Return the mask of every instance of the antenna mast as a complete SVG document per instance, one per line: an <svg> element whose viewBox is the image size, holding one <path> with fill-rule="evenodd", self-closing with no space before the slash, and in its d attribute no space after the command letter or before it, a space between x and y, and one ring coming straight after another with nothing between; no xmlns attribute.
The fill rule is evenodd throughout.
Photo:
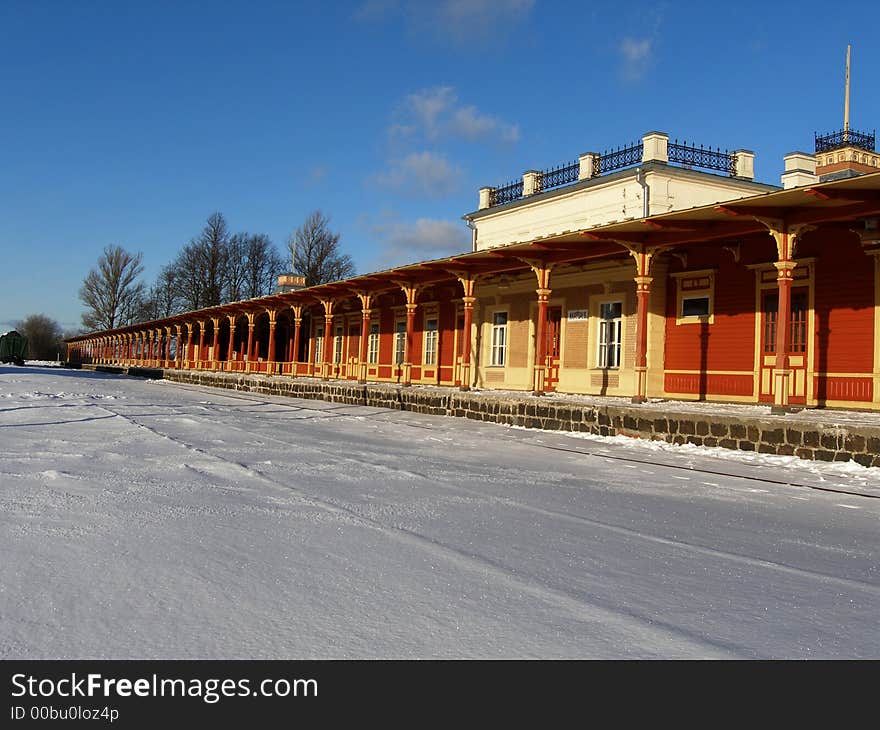
<svg viewBox="0 0 880 730"><path fill-rule="evenodd" d="M846 65L845 88L844 124L844 142L848 142L850 102L850 67L851 45L847 45Z"/></svg>

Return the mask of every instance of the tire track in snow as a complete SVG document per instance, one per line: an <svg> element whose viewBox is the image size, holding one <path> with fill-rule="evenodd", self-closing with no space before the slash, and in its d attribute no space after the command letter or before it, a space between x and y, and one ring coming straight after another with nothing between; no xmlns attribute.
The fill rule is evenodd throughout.
<svg viewBox="0 0 880 730"><path fill-rule="evenodd" d="M619 607L581 599L559 590L518 576L509 568L484 557L463 551L402 527L389 526L360 514L353 509L308 495L301 490L282 483L255 469L207 451L178 437L171 436L102 405L93 404L140 429L176 444L203 457L214 459L238 469L246 476L287 492L293 492L300 502L314 508L326 510L348 523L375 530L392 539L431 554L457 567L484 578L489 577L505 588L557 606L571 614L575 619L588 623L598 623L624 633L633 646L646 647L656 646L660 638L665 645L668 641L680 651L705 658L729 658L741 655L742 648L732 643L721 642L684 630L679 626L631 612L621 611ZM670 652L664 648L664 654L668 656Z"/></svg>
<svg viewBox="0 0 880 730"><path fill-rule="evenodd" d="M721 476L768 483L784 486L870 499L880 499L880 494L857 492L812 484L788 481L765 476L754 476L700 468L686 465L666 463L628 456L615 455L605 451L594 451L543 444L503 435L498 436L503 439L542 449L593 457L645 466L657 467L713 476ZM246 401L258 405L274 405L296 410L305 410L323 413L329 410L340 410L344 408L367 408L367 406L358 406L346 404L333 404L337 407L325 409L296 405L221 393L220 395L229 399ZM413 423L397 419L396 424L427 430L434 430L430 425ZM369 415L370 419L377 416L400 414L406 412L380 408L378 412ZM208 393L203 387L175 383L175 385L197 392ZM357 414L329 414L325 417L335 417L353 416ZM752 470L760 470L763 466L759 464L750 464ZM217 406L215 410L222 410Z"/></svg>
<svg viewBox="0 0 880 730"><path fill-rule="evenodd" d="M697 554L721 559L751 567L758 567L777 571L787 575L819 581L880 596L880 586L869 583L796 567L788 564L733 552L725 551L680 540L644 532L581 516L540 507L506 497L501 497L482 491L439 482L428 475L392 466L361 457L357 457L311 445L288 441L271 434L242 428L223 420L222 425L226 428L275 442L289 448L307 449L313 452L351 463L426 481L434 488L439 488L449 492L457 492L532 513L571 523L602 529L616 534L670 547L674 547Z"/></svg>

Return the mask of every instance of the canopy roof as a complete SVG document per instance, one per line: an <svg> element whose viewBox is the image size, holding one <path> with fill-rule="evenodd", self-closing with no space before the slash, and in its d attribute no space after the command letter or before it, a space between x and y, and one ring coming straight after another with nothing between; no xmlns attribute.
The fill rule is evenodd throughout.
<svg viewBox="0 0 880 730"><path fill-rule="evenodd" d="M691 243L721 240L768 231L768 224L777 227L859 220L880 215L880 172L857 177L766 193L735 200L558 234L434 260L415 263L297 290L190 311L162 319L68 338L66 342L75 342L102 336L160 328L232 314L263 311L396 290L403 286L420 286L511 271L535 264L579 262L619 256L634 247L657 251Z"/></svg>

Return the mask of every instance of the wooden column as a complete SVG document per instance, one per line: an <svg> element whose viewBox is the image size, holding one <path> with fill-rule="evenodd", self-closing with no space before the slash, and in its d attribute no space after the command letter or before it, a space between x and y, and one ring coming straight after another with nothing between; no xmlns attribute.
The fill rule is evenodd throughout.
<svg viewBox="0 0 880 730"><path fill-rule="evenodd" d="M322 300L325 312L324 343L324 348L322 368L322 376L324 380L329 379L332 373L333 333L332 334L334 300Z"/></svg>
<svg viewBox="0 0 880 730"><path fill-rule="evenodd" d="M291 346L291 354L290 358L291 364L291 374L296 376L296 365L299 351L301 334L302 314L302 305L293 305L291 308L294 314L294 325L293 336Z"/></svg>
<svg viewBox="0 0 880 730"><path fill-rule="evenodd" d="M186 365L184 366L188 369L193 365L191 365L193 358L192 359L193 339L193 323L191 322L186 323L187 333L187 342L185 354Z"/></svg>
<svg viewBox="0 0 880 730"><path fill-rule="evenodd" d="M271 374L274 372L275 362L275 333L277 310L273 309L267 309L269 320L268 348L267 353L267 374Z"/></svg>
<svg viewBox="0 0 880 730"><path fill-rule="evenodd" d="M368 342L371 317L371 303L372 295L365 292L358 292L358 297L362 306L362 315L361 336L359 344L359 365L358 382L362 384L367 383L368 361Z"/></svg>
<svg viewBox="0 0 880 730"><path fill-rule="evenodd" d="M212 370L217 370L219 366L219 329L221 317L212 318L213 334L212 341L213 339L212 347L211 366Z"/></svg>
<svg viewBox="0 0 880 730"><path fill-rule="evenodd" d="M797 265L794 258L798 237L815 226L804 224L788 225L784 220L759 219L773 237L777 247L777 261L773 263L777 271L778 301L776 341L776 359L774 369L774 403L771 413L786 413L790 411L789 396L791 387L790 352L791 310L791 293L793 278L793 272Z"/></svg>
<svg viewBox="0 0 880 730"><path fill-rule="evenodd" d="M414 329L417 306L416 300L418 292L418 287L410 284L401 284L400 286L406 297L406 326L404 356L403 369L401 381L403 386L410 386L412 377Z"/></svg>
<svg viewBox="0 0 880 730"><path fill-rule="evenodd" d="M532 387L534 395L543 395L545 391L547 362L547 322L549 298L551 293L550 280L552 265L545 262L535 261L529 261L524 259L531 267L537 278L537 322L535 330L536 336L532 375Z"/></svg>
<svg viewBox="0 0 880 730"><path fill-rule="evenodd" d="M460 276L459 280L463 287L464 295L462 299L463 305L463 330L462 335L464 339L462 349L462 361L460 378L461 382L460 389L464 391L470 390L471 374L471 337L473 306L476 299L474 295L476 278L472 276Z"/></svg>
<svg viewBox="0 0 880 730"><path fill-rule="evenodd" d="M236 315L231 314L227 315L230 326L229 339L227 351L227 369L229 369L233 358L235 332L236 328Z"/></svg>
<svg viewBox="0 0 880 730"><path fill-rule="evenodd" d="M179 370L182 367L183 357L182 330L183 328L181 324L175 325L176 335L176 346L174 362L174 367Z"/></svg>
<svg viewBox="0 0 880 730"><path fill-rule="evenodd" d="M163 366L167 366L171 359L171 333L172 329L170 326L165 328L165 354Z"/></svg>
<svg viewBox="0 0 880 730"><path fill-rule="evenodd" d="M206 320L200 320L199 323L200 328L199 341L197 355L197 361L196 366L199 370L203 367L204 353Z"/></svg>
<svg viewBox="0 0 880 730"><path fill-rule="evenodd" d="M635 278L637 303L636 331L635 374L635 386L632 398L632 403L643 403L647 401L647 383L648 315L650 300L650 289L653 279L650 275L650 268L654 253L642 245L628 249L636 262L636 274Z"/></svg>
<svg viewBox="0 0 880 730"><path fill-rule="evenodd" d="M245 371L250 373L250 364L253 359L253 349L255 325L255 315L251 312L247 312L246 314L248 321L248 332L247 347L245 355Z"/></svg>

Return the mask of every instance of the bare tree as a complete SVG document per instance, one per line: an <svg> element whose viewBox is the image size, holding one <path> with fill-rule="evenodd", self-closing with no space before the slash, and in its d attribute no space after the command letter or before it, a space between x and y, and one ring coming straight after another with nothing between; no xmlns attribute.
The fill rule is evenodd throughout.
<svg viewBox="0 0 880 730"><path fill-rule="evenodd" d="M247 277L247 234L237 233L230 238L227 249L226 264L224 275L224 289L223 298L225 302L239 301L245 298L245 284Z"/></svg>
<svg viewBox="0 0 880 730"><path fill-rule="evenodd" d="M38 360L55 360L60 354L62 350L62 330L58 322L43 314L32 314L16 324L14 328L28 339L28 358Z"/></svg>
<svg viewBox="0 0 880 730"><path fill-rule="evenodd" d="M276 285L278 275L284 272L286 267L286 262L272 243L268 236L261 234L247 235L245 244L244 291L246 298L254 298L271 293Z"/></svg>
<svg viewBox="0 0 880 730"><path fill-rule="evenodd" d="M329 219L318 209L308 216L305 222L294 233L287 242L292 258L293 272L305 276L307 285L311 286L347 278L354 275L355 269L353 261L349 255L340 253L339 248L340 234L329 231Z"/></svg>
<svg viewBox="0 0 880 730"><path fill-rule="evenodd" d="M89 330L112 329L119 326L130 324L136 316L144 290L144 284L137 279L143 271L141 253L131 254L119 246L107 246L99 259L97 267L91 270L85 278L78 296L89 309L81 315L83 324Z"/></svg>
<svg viewBox="0 0 880 730"><path fill-rule="evenodd" d="M142 322L154 320L171 316L182 311L182 307L178 287L178 276L173 264L169 264L162 268L156 280L143 297L137 314L136 321Z"/></svg>
<svg viewBox="0 0 880 730"><path fill-rule="evenodd" d="M193 239L185 246L172 264L177 278L177 292L185 309L197 309L217 305L223 302L224 274L226 270L230 237L225 219L221 213L214 213L208 218L205 226L199 236Z"/></svg>

